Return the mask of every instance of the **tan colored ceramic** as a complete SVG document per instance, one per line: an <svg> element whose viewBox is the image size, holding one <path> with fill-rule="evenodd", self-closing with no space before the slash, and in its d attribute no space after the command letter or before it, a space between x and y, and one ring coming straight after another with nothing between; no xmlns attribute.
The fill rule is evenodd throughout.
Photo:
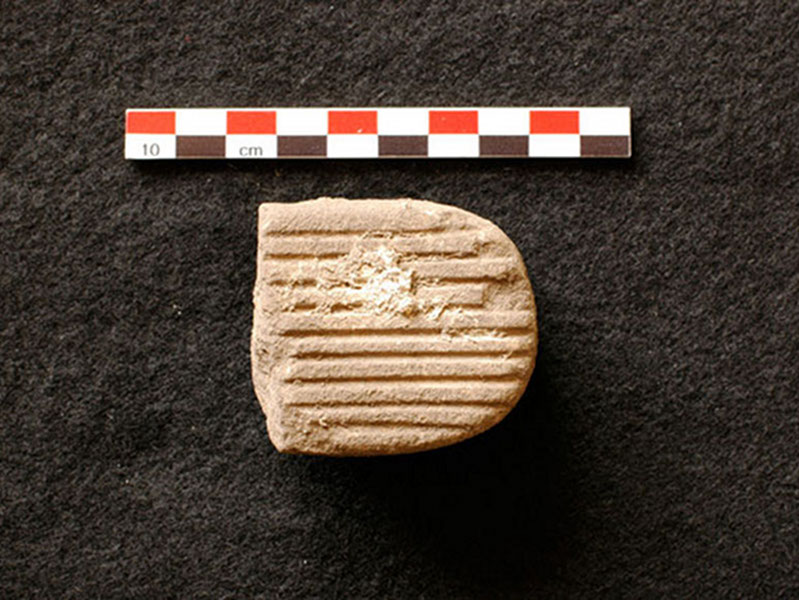
<svg viewBox="0 0 799 600"><path fill-rule="evenodd" d="M348 456L407 453L448 445L476 435L500 421L520 399L533 369L537 346L536 315L533 294L521 256L510 239L494 224L462 209L421 200L354 200L324 198L293 204L262 204L259 211L257 273L252 341L252 371L255 390L265 414L270 440L282 452Z"/></svg>

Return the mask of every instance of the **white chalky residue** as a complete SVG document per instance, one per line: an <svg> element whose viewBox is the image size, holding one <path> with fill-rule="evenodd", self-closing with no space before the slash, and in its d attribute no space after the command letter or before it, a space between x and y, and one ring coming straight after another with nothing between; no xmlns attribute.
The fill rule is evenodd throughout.
<svg viewBox="0 0 799 600"><path fill-rule="evenodd" d="M356 290L359 303L357 310L363 312L409 316L433 310L437 319L444 307L438 305L437 300L427 301L418 299L415 293L414 271L401 265L401 255L392 249L382 245L372 249L367 249L360 246L355 247L325 272L318 283L318 287L329 292L339 289ZM321 311L326 312L332 309L330 305L323 304L317 307Z"/></svg>

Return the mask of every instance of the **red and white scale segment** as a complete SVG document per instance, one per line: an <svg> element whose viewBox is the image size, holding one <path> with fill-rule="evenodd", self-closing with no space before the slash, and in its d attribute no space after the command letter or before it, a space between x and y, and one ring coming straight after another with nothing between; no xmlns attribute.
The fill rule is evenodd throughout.
<svg viewBox="0 0 799 600"><path fill-rule="evenodd" d="M322 158L476 158L480 157L557 158L628 158L631 153L631 117L629 107L589 107L511 108L488 107L484 108L214 108L128 109L126 115L125 159L229 159Z"/></svg>

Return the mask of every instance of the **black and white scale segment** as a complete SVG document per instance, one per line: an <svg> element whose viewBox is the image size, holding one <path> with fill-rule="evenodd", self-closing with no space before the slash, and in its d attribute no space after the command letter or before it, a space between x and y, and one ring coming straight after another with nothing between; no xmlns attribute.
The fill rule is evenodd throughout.
<svg viewBox="0 0 799 600"><path fill-rule="evenodd" d="M214 108L128 109L126 117L125 158L130 159L204 159L379 158L628 158L631 154L631 117L629 107L561 107L539 108L509 107L459 108L415 108Z"/></svg>

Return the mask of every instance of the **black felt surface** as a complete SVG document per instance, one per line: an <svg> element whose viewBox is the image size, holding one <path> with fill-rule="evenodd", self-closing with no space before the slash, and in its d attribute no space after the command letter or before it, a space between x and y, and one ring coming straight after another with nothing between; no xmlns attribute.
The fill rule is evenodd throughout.
<svg viewBox="0 0 799 600"><path fill-rule="evenodd" d="M465 2L333 3L118 3L4 2L0 14L0 272L2 291L0 454L0 589L3 597L522 598L799 598L799 307L798 8L796 2ZM495 220L519 246L531 274L540 312L541 356L529 391L504 423L474 440L444 450L392 459L342 460L277 455L270 444L250 383L248 350L257 204L322 196L423 198L458 205ZM224 162L137 164L122 159L123 114L130 106L265 106L271 105L631 105L634 112L634 159L620 162L539 161Z"/></svg>

